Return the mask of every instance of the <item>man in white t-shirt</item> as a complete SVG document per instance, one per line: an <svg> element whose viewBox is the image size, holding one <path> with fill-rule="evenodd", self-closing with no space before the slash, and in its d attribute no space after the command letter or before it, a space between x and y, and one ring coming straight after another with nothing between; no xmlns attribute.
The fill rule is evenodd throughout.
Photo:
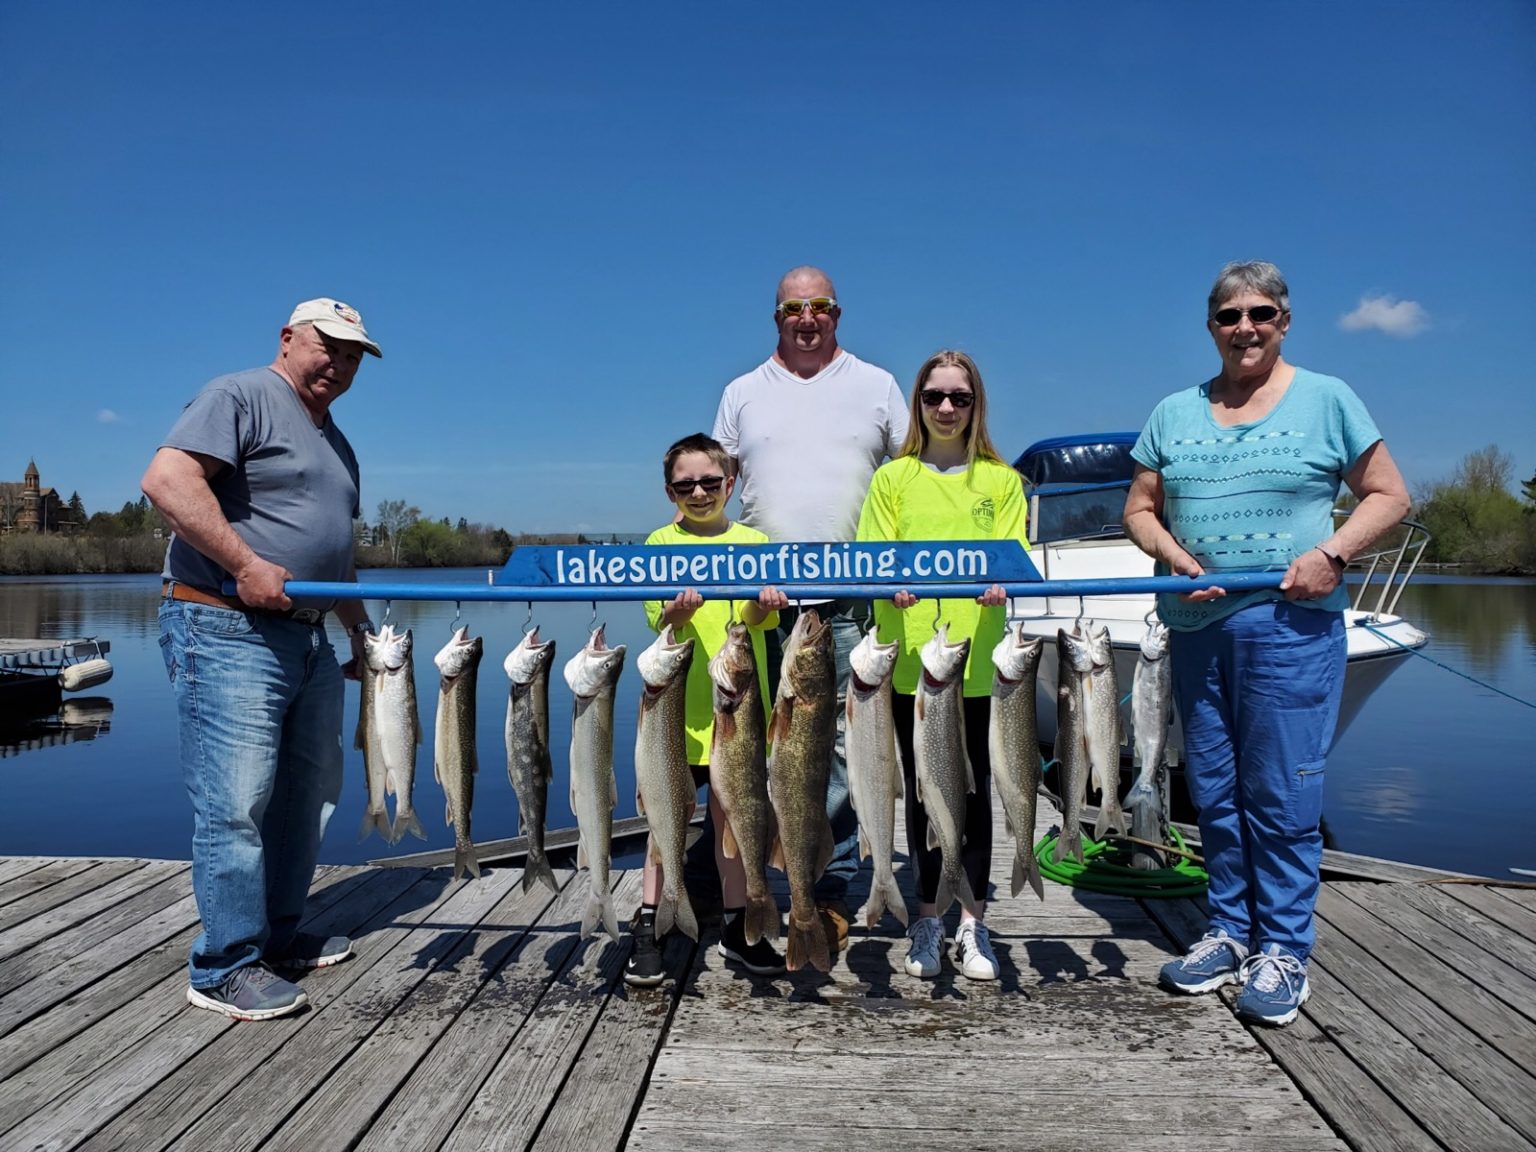
<svg viewBox="0 0 1536 1152"><path fill-rule="evenodd" d="M775 310L778 344L770 359L725 387L712 434L737 460L743 522L765 533L774 542L837 542L854 540L860 510L875 469L899 450L908 432L908 410L894 376L840 348L835 334L841 314L832 280L818 268L803 266L789 271L778 284ZM845 945L849 913L844 900L849 880L858 872L857 823L850 803L843 747L844 705L851 651L871 622L869 601L843 599L827 602L800 602L832 620L835 641L838 701L835 753L827 806L836 845L833 858L817 887L817 899L836 927L835 946ZM770 682L776 689L782 644L798 616L798 606L780 612L779 630L767 633Z"/></svg>

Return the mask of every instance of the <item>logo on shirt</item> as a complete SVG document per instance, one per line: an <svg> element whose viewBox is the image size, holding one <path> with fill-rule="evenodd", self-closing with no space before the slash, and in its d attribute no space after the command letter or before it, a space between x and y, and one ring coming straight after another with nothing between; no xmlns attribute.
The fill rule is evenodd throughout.
<svg viewBox="0 0 1536 1152"><path fill-rule="evenodd" d="M971 514L973 521L978 528L986 532L992 532L995 521L995 510L993 502L990 498L983 498L974 504L971 510Z"/></svg>

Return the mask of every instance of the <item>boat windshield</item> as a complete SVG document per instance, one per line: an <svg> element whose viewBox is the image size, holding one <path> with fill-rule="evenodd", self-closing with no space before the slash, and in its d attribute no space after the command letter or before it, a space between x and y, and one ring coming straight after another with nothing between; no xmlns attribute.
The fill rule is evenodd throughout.
<svg viewBox="0 0 1536 1152"><path fill-rule="evenodd" d="M1032 444L1013 464L1025 481L1030 506L1029 539L1035 544L1090 537L1122 536L1121 519L1135 464L1129 453L1137 437L1134 432L1052 438Z"/></svg>

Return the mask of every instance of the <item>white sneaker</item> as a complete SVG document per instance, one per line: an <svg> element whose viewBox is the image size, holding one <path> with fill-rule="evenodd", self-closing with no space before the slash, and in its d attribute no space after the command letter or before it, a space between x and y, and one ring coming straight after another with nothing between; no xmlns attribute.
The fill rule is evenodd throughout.
<svg viewBox="0 0 1536 1152"><path fill-rule="evenodd" d="M913 922L908 932L910 943L904 963L905 971L910 975L923 978L935 978L941 970L941 958L945 946L944 927L941 919L937 917L921 917Z"/></svg>
<svg viewBox="0 0 1536 1152"><path fill-rule="evenodd" d="M956 936L957 962L963 975L973 980L996 980L999 974L998 962L990 943L989 932L985 924L979 920L966 919L961 922Z"/></svg>

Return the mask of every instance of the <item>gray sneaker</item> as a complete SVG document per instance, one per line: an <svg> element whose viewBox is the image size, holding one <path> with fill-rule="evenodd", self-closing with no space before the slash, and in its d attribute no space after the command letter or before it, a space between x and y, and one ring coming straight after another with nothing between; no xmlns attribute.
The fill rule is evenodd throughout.
<svg viewBox="0 0 1536 1152"><path fill-rule="evenodd" d="M279 952L270 952L262 958L274 968L291 969L313 969L327 967L341 962L353 956L352 941L345 935L323 936L314 933L298 932L286 947Z"/></svg>
<svg viewBox="0 0 1536 1152"><path fill-rule="evenodd" d="M194 1006L218 1012L235 1019L250 1021L270 1019L297 1012L307 1004L307 997L301 988L279 977L263 962L237 969L221 984L205 989L188 986L187 1001Z"/></svg>
<svg viewBox="0 0 1536 1152"><path fill-rule="evenodd" d="M943 921L937 917L920 917L913 922L908 932L910 943L904 962L904 969L911 976L929 979L938 976L941 969L941 958L945 948L945 937Z"/></svg>

